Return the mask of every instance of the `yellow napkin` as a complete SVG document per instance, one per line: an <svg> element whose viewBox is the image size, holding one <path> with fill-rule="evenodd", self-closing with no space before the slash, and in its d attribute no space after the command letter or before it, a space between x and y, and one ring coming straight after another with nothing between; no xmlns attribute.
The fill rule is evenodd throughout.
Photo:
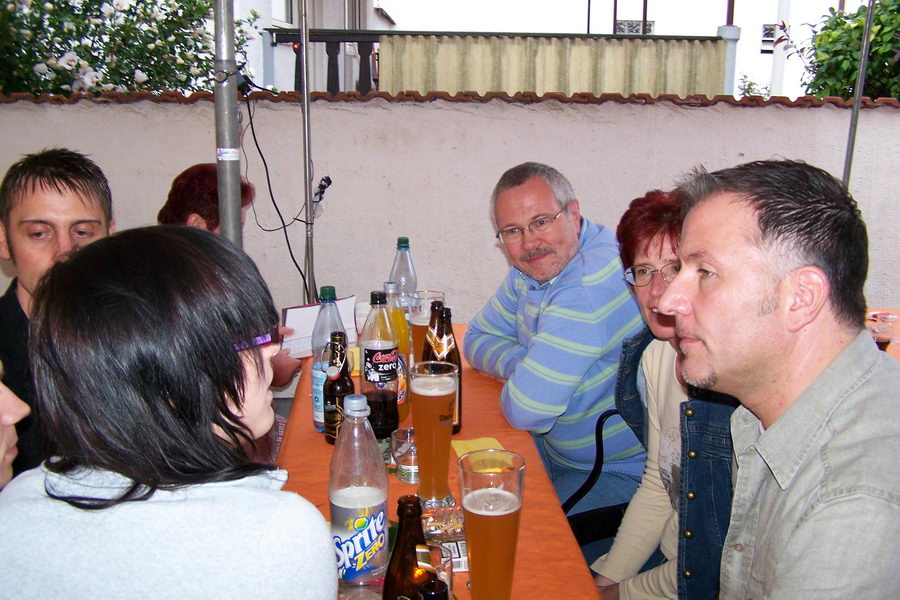
<svg viewBox="0 0 900 600"><path fill-rule="evenodd" d="M477 450L492 449L504 449L497 439L489 437L466 440L452 440L451 444L458 457L466 453Z"/></svg>

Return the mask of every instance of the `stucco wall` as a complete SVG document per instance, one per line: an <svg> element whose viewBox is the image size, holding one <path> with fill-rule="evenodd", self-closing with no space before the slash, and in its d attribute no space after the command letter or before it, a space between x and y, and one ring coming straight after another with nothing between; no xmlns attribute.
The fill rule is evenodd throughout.
<svg viewBox="0 0 900 600"><path fill-rule="evenodd" d="M629 200L652 188L666 188L698 162L712 169L775 156L801 158L840 175L850 111L829 105L814 108L713 106L687 107L666 103L565 104L553 100L528 105L494 100L486 103L390 102L378 99L366 102L314 102L311 109L314 181L328 174L333 180L314 234L318 284L334 284L340 296L352 293L364 297L387 278L397 235L409 235L421 287L445 289L456 320L468 321L492 294L505 272L506 262L494 238L488 215L489 191L503 170L522 161L535 160L555 165L572 180L586 217L614 228ZM205 101L188 104L140 102L122 104L82 101L68 106L20 102L0 104L0 129L3 133L0 167L3 171L23 154L51 146L66 146L90 154L107 174L114 193L114 212L119 229L154 223L173 176L192 163L214 161L213 103ZM900 268L896 240L900 227L898 158L900 154L900 110L882 107L862 111L851 188L869 225L871 263L867 291L869 305L900 306ZM302 179L300 106L292 103L259 102L254 119L259 140L268 161L276 200L286 216L299 212ZM260 266L280 307L301 302L299 277L289 259L282 233L261 231L251 212L244 230L246 248ZM262 165L248 131L244 139L249 177L257 186L256 213L266 229L279 226L268 197ZM288 229L297 259L302 263L304 229L297 222ZM4 263L2 285L13 271Z"/></svg>

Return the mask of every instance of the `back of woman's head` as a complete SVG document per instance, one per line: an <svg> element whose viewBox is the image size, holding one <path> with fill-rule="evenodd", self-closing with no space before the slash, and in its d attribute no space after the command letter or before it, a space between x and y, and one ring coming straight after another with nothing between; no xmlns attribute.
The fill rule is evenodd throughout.
<svg viewBox="0 0 900 600"><path fill-rule="evenodd" d="M204 221L208 230L212 231L219 228L218 176L216 163L200 163L192 166L180 173L173 181L165 203L158 213L157 220L159 224L188 224L190 214L199 215ZM240 182L241 207L249 206L255 199L255 186L242 176Z"/></svg>
<svg viewBox="0 0 900 600"><path fill-rule="evenodd" d="M668 241L672 250L676 250L679 242L682 223L681 204L681 194L677 191L668 192L654 190L632 201L620 220L616 233L620 246L620 255L623 265L626 269L633 266L635 257L655 241L662 242Z"/></svg>
<svg viewBox="0 0 900 600"><path fill-rule="evenodd" d="M37 290L31 326L31 359L35 380L38 410L54 445L47 468L61 473L83 466L119 472L137 482L124 500L150 495L155 489L212 481L235 479L265 468L250 463L242 446L251 437L234 412L240 405L245 373L236 348L271 329L279 320L269 292L251 258L225 239L201 230L176 226L133 229L93 243L52 268ZM251 350L259 364L259 350Z"/></svg>

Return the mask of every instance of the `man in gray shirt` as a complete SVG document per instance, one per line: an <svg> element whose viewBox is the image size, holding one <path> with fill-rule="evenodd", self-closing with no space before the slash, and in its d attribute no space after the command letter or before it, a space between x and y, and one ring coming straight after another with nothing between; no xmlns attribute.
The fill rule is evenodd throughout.
<svg viewBox="0 0 900 600"><path fill-rule="evenodd" d="M682 373L689 383L736 396L742 404L732 416L731 427L738 467L730 524L723 551L720 599L758 598L799 599L900 598L896 551L900 530L900 449L900 363L878 350L863 325L866 306L863 290L868 265L866 229L853 198L829 173L798 161L757 161L712 173L698 171L684 184L686 213L680 247L681 270L661 299L660 310L674 315L683 358Z"/></svg>

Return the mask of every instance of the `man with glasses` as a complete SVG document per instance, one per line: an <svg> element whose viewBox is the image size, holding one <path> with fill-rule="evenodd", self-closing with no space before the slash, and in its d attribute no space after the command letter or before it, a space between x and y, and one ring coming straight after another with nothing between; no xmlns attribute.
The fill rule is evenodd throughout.
<svg viewBox="0 0 900 600"><path fill-rule="evenodd" d="M598 415L614 406L614 388L622 341L640 331L643 325L636 302L624 282L618 248L613 232L582 217L570 182L554 168L538 163L523 163L505 172L492 193L492 210L497 236L512 266L496 294L470 323L462 346L468 363L476 368L506 381L501 394L501 408L512 427L531 431L561 503L580 487L594 464L596 447L594 431ZM570 514L629 502L643 473L645 450L630 428L616 416L606 423L604 439L605 461L601 478L589 494L574 506Z"/></svg>

